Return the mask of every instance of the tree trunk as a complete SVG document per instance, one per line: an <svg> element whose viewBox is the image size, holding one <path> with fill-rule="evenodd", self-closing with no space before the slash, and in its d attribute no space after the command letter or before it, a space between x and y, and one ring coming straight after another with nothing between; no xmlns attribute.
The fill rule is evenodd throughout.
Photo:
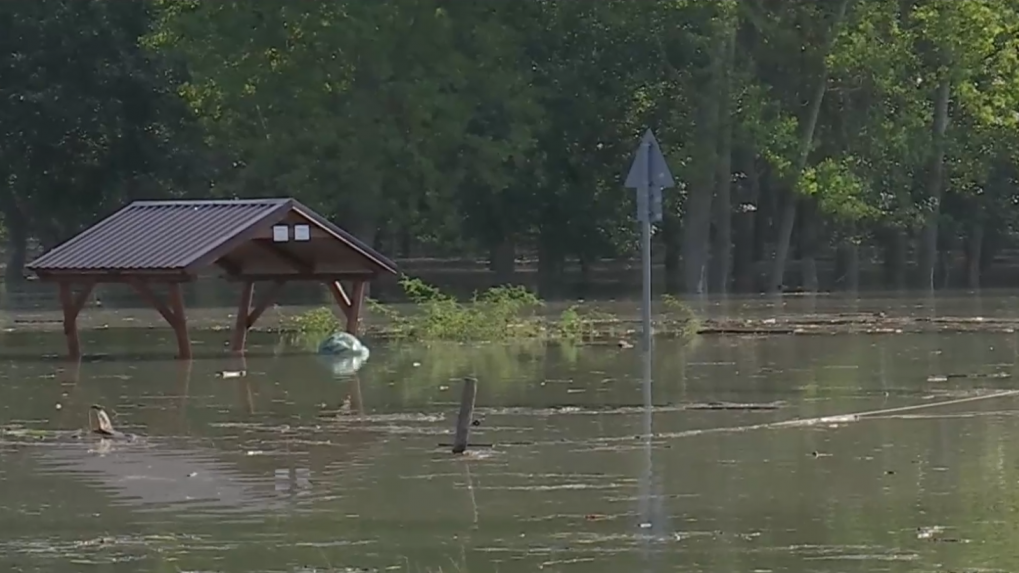
<svg viewBox="0 0 1019 573"><path fill-rule="evenodd" d="M769 292L778 292L782 287L796 216L799 199L797 187L807 163L827 86L829 72L827 64L827 56L830 52L840 25L846 14L850 0L841 0L840 4L822 55L821 71L809 103L809 108L799 144L799 152L792 181L787 192L781 218L775 256L773 263L769 285Z"/></svg>
<svg viewBox="0 0 1019 573"><path fill-rule="evenodd" d="M515 240L506 236L501 242L492 248L490 256L490 268L494 272L496 284L509 284L513 282L515 274L516 252Z"/></svg>
<svg viewBox="0 0 1019 573"><path fill-rule="evenodd" d="M362 242L368 245L375 245L379 230L374 217L363 217L355 220L354 224L349 226L354 235ZM364 286L364 298L371 296L372 288L372 282L368 280Z"/></svg>
<svg viewBox="0 0 1019 573"><path fill-rule="evenodd" d="M950 79L946 78L941 81L935 97L932 129L933 149L930 161L927 186L927 195L931 202L931 209L927 216L921 236L920 254L918 264L918 287L932 292L935 288L935 270L937 262L938 244L938 221L941 211L940 206L944 184L945 135L949 124L949 107L951 91Z"/></svg>
<svg viewBox="0 0 1019 573"><path fill-rule="evenodd" d="M960 238L957 233L952 232L942 237L942 243L945 248L941 249L937 254L937 271L934 276L939 279L941 289L947 289L951 287L952 281L952 275L955 265L955 257L960 246Z"/></svg>
<svg viewBox="0 0 1019 573"><path fill-rule="evenodd" d="M24 283L24 267L27 262L28 232L25 218L16 213L5 212L4 220L7 228L8 238L7 246L8 250L8 259L5 271L5 280L8 286Z"/></svg>
<svg viewBox="0 0 1019 573"><path fill-rule="evenodd" d="M662 232L662 239L664 251L665 291L670 294L677 294L681 289L682 282L681 251L681 221L678 216L668 213L663 213Z"/></svg>
<svg viewBox="0 0 1019 573"><path fill-rule="evenodd" d="M565 259L565 253L547 224L542 227L539 235L538 264L538 292L541 297L549 299L557 297L561 293L563 285L563 270Z"/></svg>
<svg viewBox="0 0 1019 573"><path fill-rule="evenodd" d="M759 175L757 171L754 153L749 153L743 170L746 175L745 183L740 187L739 202L735 217L736 229L736 238L733 267L733 272L735 280L735 289L739 292L753 292L757 287L755 265L758 242L756 238L756 220L759 214L758 208L760 189Z"/></svg>
<svg viewBox="0 0 1019 573"><path fill-rule="evenodd" d="M731 199L732 179L732 148L733 130L730 101L732 86L732 72L734 64L736 43L736 26L732 27L731 35L727 38L719 91L719 97L722 107L719 113L719 145L717 162L715 208L715 242L713 255L714 269L712 290L725 295L730 289L733 244L732 239L732 203Z"/></svg>
<svg viewBox="0 0 1019 573"><path fill-rule="evenodd" d="M575 294L577 298L584 299L588 297L593 283L593 274L591 266L591 258L587 255L581 255L578 257L579 273L580 275Z"/></svg>
<svg viewBox="0 0 1019 573"><path fill-rule="evenodd" d="M5 272L5 278L8 285L18 285L24 281L24 267L27 261L28 235L27 216L21 207L15 195L15 191L9 187L0 188L0 211L3 215L3 220L7 228L8 236L8 260Z"/></svg>
<svg viewBox="0 0 1019 573"><path fill-rule="evenodd" d="M850 237L842 240L838 248L837 257L836 284L839 289L847 292L854 293L859 290L859 245L856 238Z"/></svg>
<svg viewBox="0 0 1019 573"><path fill-rule="evenodd" d="M967 241L967 285L969 289L976 290L980 289L980 284L982 261L983 260L982 253L984 238L984 222L978 217L974 223Z"/></svg>
<svg viewBox="0 0 1019 573"><path fill-rule="evenodd" d="M893 228L888 231L884 251L884 268L885 274L884 278L886 285L897 290L902 290L906 288L907 235L904 229L898 228Z"/></svg>
<svg viewBox="0 0 1019 573"><path fill-rule="evenodd" d="M400 246L400 255L404 258L411 258L412 254L412 249L413 235L405 228L399 232Z"/></svg>
<svg viewBox="0 0 1019 573"><path fill-rule="evenodd" d="M712 207L713 197L716 191L715 187L719 147L719 106L720 67L726 43L726 37L719 37L708 72L706 85L703 89L696 127L696 142L693 161L694 179L688 191L683 226L683 271L685 291L692 294L702 294L705 290L704 282L709 253Z"/></svg>
<svg viewBox="0 0 1019 573"><path fill-rule="evenodd" d="M816 293L819 289L816 260L816 255L818 236L817 230L819 213L815 201L811 198L806 198L800 202L800 207L802 223L799 239L801 280L802 290L811 293Z"/></svg>

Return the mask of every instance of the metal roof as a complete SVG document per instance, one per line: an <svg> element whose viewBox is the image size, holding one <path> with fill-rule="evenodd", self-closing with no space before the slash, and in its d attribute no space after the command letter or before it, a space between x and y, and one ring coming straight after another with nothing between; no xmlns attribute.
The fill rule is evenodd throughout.
<svg viewBox="0 0 1019 573"><path fill-rule="evenodd" d="M246 240L245 236L257 228L280 221L291 211L296 211L386 271L396 273L396 264L312 210L292 198L245 200L143 201L135 201L42 255L27 265L27 269L38 272L57 271L193 271L210 264Z"/></svg>

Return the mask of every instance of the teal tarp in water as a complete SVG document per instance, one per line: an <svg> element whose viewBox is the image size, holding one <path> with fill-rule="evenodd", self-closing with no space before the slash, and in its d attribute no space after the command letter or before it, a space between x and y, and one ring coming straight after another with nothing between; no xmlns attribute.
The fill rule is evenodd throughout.
<svg viewBox="0 0 1019 573"><path fill-rule="evenodd" d="M334 332L319 344L318 353L322 360L327 363L335 376L340 377L348 376L357 372L367 360L370 355L370 350L355 336L345 332Z"/></svg>

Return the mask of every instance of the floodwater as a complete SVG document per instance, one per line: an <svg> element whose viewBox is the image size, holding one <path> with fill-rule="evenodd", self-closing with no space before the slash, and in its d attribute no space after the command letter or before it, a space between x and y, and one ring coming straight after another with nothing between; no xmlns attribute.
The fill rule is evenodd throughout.
<svg viewBox="0 0 1019 573"><path fill-rule="evenodd" d="M247 364L206 358L183 364L164 359L172 345L164 332L112 330L84 335L85 348L110 354L75 368L40 356L61 351L61 338L52 334L5 336L0 354L0 425L66 431L87 426L88 406L97 402L112 411L117 428L140 435L135 442L104 442L31 434L0 437L0 570L19 572L449 572L796 572L1019 571L1015 540L1019 498L1019 400L1011 395L969 400L1014 387L1019 345L1015 334L704 337L689 345L659 340L651 366L653 412L644 408L642 353L613 346L373 345L371 358L354 378L337 378L319 357L284 352L268 335L254 336ZM464 458L449 454L460 379L468 374L479 377L476 447ZM772 423L919 405L930 407L794 426ZM707 403L768 404L761 410L691 409ZM216 349L227 336L198 336L199 348ZM247 376L223 379L218 372L244 369Z"/></svg>

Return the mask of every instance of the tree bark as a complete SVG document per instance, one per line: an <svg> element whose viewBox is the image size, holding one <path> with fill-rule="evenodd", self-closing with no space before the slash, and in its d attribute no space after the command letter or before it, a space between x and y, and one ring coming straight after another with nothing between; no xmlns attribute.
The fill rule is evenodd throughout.
<svg viewBox="0 0 1019 573"><path fill-rule="evenodd" d="M884 247L884 268L885 274L884 278L886 285L897 290L902 290L906 288L906 271L907 249L908 242L905 230L897 227L890 229L887 233L887 237Z"/></svg>
<svg viewBox="0 0 1019 573"><path fill-rule="evenodd" d="M759 213L758 208L760 189L760 182L756 164L756 158L754 153L748 153L743 168L746 177L739 193L739 205L735 216L736 230L736 237L733 266L733 272L735 280L735 289L739 292L753 292L757 287L757 281L755 267L757 244L755 224Z"/></svg>
<svg viewBox="0 0 1019 573"><path fill-rule="evenodd" d="M732 151L733 129L730 100L732 89L732 75L735 57L736 39L736 27L733 26L726 43L718 98L722 107L719 113L719 145L717 162L715 208L715 242L713 252L714 269L712 291L726 295L730 289L731 273L733 263L732 210L731 192L732 186Z"/></svg>
<svg viewBox="0 0 1019 573"><path fill-rule="evenodd" d="M538 291L540 296L547 299L556 297L561 293L563 286L563 270L565 259L565 253L549 224L544 224L539 234L538 265Z"/></svg>
<svg viewBox="0 0 1019 573"><path fill-rule="evenodd" d="M10 187L0 190L0 212L2 212L8 235L8 259L5 271L5 279L8 285L15 285L24 282L24 267L27 261L28 238L27 215L20 206L15 196L15 191Z"/></svg>
<svg viewBox="0 0 1019 573"><path fill-rule="evenodd" d="M499 284L508 284L512 283L515 277L516 263L516 245L514 239L505 236L504 239L492 248L490 256L490 267L495 275L495 281Z"/></svg>
<svg viewBox="0 0 1019 573"><path fill-rule="evenodd" d="M702 294L705 290L706 267L710 250L710 240L712 205L714 195L719 151L719 118L720 108L718 96L720 82L720 68L726 40L723 35L717 39L716 50L709 67L706 85L703 90L698 115L694 161L694 180L688 191L683 224L683 274L685 291L692 294Z"/></svg>
<svg viewBox="0 0 1019 573"><path fill-rule="evenodd" d="M682 224L680 218L673 214L667 212L663 214L662 231L662 239L664 251L665 291L670 294L677 294L682 288L681 244Z"/></svg>
<svg viewBox="0 0 1019 573"><path fill-rule="evenodd" d="M983 258L982 253L984 238L984 222L978 217L971 229L967 243L967 285L969 289L976 290L980 289L982 262Z"/></svg>
<svg viewBox="0 0 1019 573"><path fill-rule="evenodd" d="M829 72L826 59L834 43L838 29L845 17L850 0L841 0L822 55L821 71L809 103L809 108L801 135L798 157L792 182L787 192L782 213L778 239L768 289L773 293L780 291L783 284L799 199L797 187L807 163L827 86Z"/></svg>
<svg viewBox="0 0 1019 573"><path fill-rule="evenodd" d="M816 254L818 238L818 220L819 214L815 201L811 198L805 198L799 202L802 222L799 240L801 283L803 291L811 293L818 293L819 287L816 260Z"/></svg>
<svg viewBox="0 0 1019 573"><path fill-rule="evenodd" d="M921 236L920 254L918 264L918 287L931 291L935 290L935 269L937 265L938 241L938 221L941 211L940 207L944 185L945 137L949 122L949 108L951 92L951 83L949 78L944 78L939 85L935 96L932 131L933 144L927 183L927 195L930 201L931 209L927 216Z"/></svg>
<svg viewBox="0 0 1019 573"><path fill-rule="evenodd" d="M5 280L8 285L14 285L24 282L24 267L27 262L28 232L25 217L5 212L4 221L6 225L8 236L7 246L8 250L8 259L5 271Z"/></svg>
<svg viewBox="0 0 1019 573"><path fill-rule="evenodd" d="M836 284L839 289L847 292L854 293L859 290L859 245L857 239L850 235L849 237L842 239L839 245L837 256Z"/></svg>

